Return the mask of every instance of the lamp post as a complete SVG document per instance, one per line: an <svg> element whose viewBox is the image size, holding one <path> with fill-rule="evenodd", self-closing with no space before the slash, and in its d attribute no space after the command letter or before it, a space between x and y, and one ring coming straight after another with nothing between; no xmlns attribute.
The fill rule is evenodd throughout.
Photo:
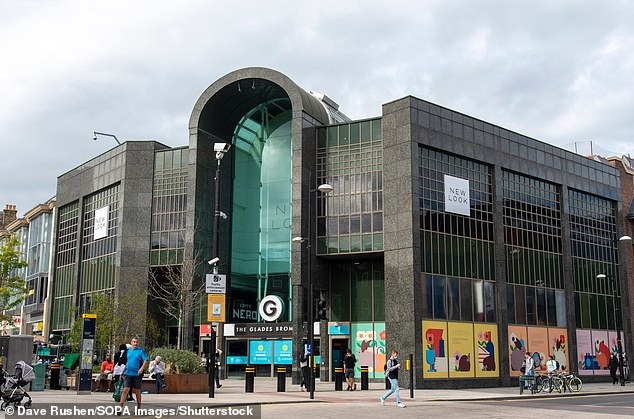
<svg viewBox="0 0 634 419"><path fill-rule="evenodd" d="M613 259L613 275L610 276L613 290L615 323L617 336L617 352L619 371L619 378L621 387L625 385L623 358L623 353L621 333L621 296L619 291L620 289L618 282L619 276L617 271L618 267L615 259ZM617 242L633 241L630 236L621 236ZM596 279L605 279L609 277L604 274L598 274Z"/></svg>
<svg viewBox="0 0 634 419"><path fill-rule="evenodd" d="M330 193L334 188L328 184L322 184L315 189L311 189L309 192L308 230L308 235L306 238L298 236L292 238L292 242L299 243L307 242L308 258L308 274L307 285L308 289L307 322L307 337L309 350L308 359L309 370L308 381L310 399L314 399L314 381L313 377L314 359L314 355L315 351L313 343L314 337L314 321L313 317L314 313L313 287L312 278L312 259L313 255L312 244L312 208L313 202L311 198L312 193L320 192L324 194ZM311 180L312 183L312 175Z"/></svg>
<svg viewBox="0 0 634 419"><path fill-rule="evenodd" d="M219 242L219 232L220 218L227 218L225 214L220 210L220 163L225 154L229 151L231 144L222 142L214 143L215 157L217 161L217 167L215 177L215 205L214 218L213 241L213 250L216 256L208 262L213 268L213 274L218 275L218 265L220 261ZM214 398L215 394L215 373L216 333L212 324L211 331L211 341L209 353L207 354L208 378L208 398Z"/></svg>
<svg viewBox="0 0 634 419"><path fill-rule="evenodd" d="M96 132L93 132L93 140L97 141L97 135L108 136L114 138L118 145L122 144L120 142L115 135L107 133L98 132L94 131Z"/></svg>

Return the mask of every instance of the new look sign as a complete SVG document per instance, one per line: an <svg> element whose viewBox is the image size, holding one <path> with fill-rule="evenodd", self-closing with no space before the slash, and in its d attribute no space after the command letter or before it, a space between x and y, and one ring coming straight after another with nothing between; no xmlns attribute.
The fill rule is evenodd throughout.
<svg viewBox="0 0 634 419"><path fill-rule="evenodd" d="M445 209L444 211L463 215L470 216L470 201L469 180L455 177L444 174L444 181Z"/></svg>

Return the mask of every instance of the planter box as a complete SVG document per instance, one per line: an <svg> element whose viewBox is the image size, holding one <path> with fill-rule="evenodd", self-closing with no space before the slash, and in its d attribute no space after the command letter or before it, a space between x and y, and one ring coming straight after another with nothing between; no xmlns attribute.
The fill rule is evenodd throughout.
<svg viewBox="0 0 634 419"><path fill-rule="evenodd" d="M164 393L176 394L181 393L208 393L209 390L208 385L208 375L203 373L204 374L169 374L165 376L164 382L168 387L161 391Z"/></svg>

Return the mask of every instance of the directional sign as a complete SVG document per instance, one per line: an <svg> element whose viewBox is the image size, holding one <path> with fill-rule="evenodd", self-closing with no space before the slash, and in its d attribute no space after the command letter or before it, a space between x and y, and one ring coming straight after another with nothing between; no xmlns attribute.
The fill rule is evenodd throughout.
<svg viewBox="0 0 634 419"><path fill-rule="evenodd" d="M226 294L226 275L222 274L206 274L206 294Z"/></svg>

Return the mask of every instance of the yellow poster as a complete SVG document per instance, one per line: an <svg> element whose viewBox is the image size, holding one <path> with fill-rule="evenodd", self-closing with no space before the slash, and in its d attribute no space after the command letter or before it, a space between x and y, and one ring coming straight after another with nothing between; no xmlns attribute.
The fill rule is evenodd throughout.
<svg viewBox="0 0 634 419"><path fill-rule="evenodd" d="M517 377L521 375L520 368L522 367L527 349L528 340L527 337L527 330L526 326L508 326L508 333L509 357L510 377Z"/></svg>
<svg viewBox="0 0 634 419"><path fill-rule="evenodd" d="M208 294L207 315L207 321L214 322L225 322L225 294Z"/></svg>
<svg viewBox="0 0 634 419"><path fill-rule="evenodd" d="M498 333L496 324L482 324L474 323L475 355L475 373L476 377L499 377L499 360L498 341Z"/></svg>
<svg viewBox="0 0 634 419"><path fill-rule="evenodd" d="M448 378L448 370L449 372L447 349L446 351L447 328L447 323L443 321L429 321L425 320L422 322L423 330L423 378Z"/></svg>
<svg viewBox="0 0 634 419"><path fill-rule="evenodd" d="M545 327L528 327L528 348L533 358L535 371L546 371L546 363L548 359L549 350L548 339L548 329Z"/></svg>
<svg viewBox="0 0 634 419"><path fill-rule="evenodd" d="M449 374L450 378L469 377L474 377L474 373L475 367L474 363L478 359L474 352L473 323L462 323L448 322L448 329Z"/></svg>

